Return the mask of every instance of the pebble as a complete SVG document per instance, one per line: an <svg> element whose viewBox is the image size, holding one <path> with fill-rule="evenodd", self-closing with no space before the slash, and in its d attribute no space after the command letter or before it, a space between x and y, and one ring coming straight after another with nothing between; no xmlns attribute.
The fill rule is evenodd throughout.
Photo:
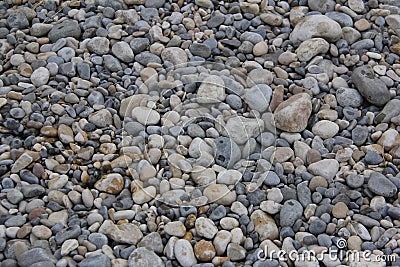
<svg viewBox="0 0 400 267"><path fill-rule="evenodd" d="M394 184L387 178L384 175L377 172L373 172L370 176L368 182L368 189L372 192L378 195L386 197L393 197L397 192L397 188L395 184Z"/></svg>
<svg viewBox="0 0 400 267"><path fill-rule="evenodd" d="M47 84L48 81L50 77L50 73L49 70L44 67L40 67L34 71L33 72L30 77L32 84L36 86L37 87Z"/></svg>
<svg viewBox="0 0 400 267"><path fill-rule="evenodd" d="M312 174L322 176L328 179L333 179L336 175L339 169L339 163L334 159L324 159L313 163L308 166L308 169Z"/></svg>
<svg viewBox="0 0 400 267"><path fill-rule="evenodd" d="M341 28L339 24L325 15L314 15L306 17L296 25L293 31L290 35L290 40L294 42L305 41L315 37L320 37L325 39L328 41L337 41L341 36Z"/></svg>
<svg viewBox="0 0 400 267"><path fill-rule="evenodd" d="M184 239L180 239L175 242L174 249L174 253L177 260L181 265L186 267L191 266L197 263L197 261L192 247L189 241L188 241Z"/></svg>
<svg viewBox="0 0 400 267"><path fill-rule="evenodd" d="M312 132L316 135L322 137L320 138L326 139L334 137L339 131L339 126L335 123L328 120L322 120L318 122L312 127Z"/></svg>
<svg viewBox="0 0 400 267"><path fill-rule="evenodd" d="M374 77L374 73L372 68L363 66L355 69L351 77L353 82L361 94L366 100L372 104L380 106L384 105L390 100L390 96L389 91L383 81Z"/></svg>
<svg viewBox="0 0 400 267"><path fill-rule="evenodd" d="M129 267L146 266L164 266L163 262L159 256L152 251L148 250L147 248L142 247L135 249L129 256L128 263L129 261Z"/></svg>
<svg viewBox="0 0 400 267"><path fill-rule="evenodd" d="M311 103L309 95L304 93L300 93L291 97L287 100L278 105L274 112L274 116L276 127L284 131L291 132L300 132L304 130L307 126L308 119L311 114Z"/></svg>
<svg viewBox="0 0 400 267"><path fill-rule="evenodd" d="M296 51L297 56L300 61L309 61L314 57L319 54L323 54L327 52L329 49L329 43L323 39L321 38L311 38L313 39L306 40L302 42L299 46Z"/></svg>

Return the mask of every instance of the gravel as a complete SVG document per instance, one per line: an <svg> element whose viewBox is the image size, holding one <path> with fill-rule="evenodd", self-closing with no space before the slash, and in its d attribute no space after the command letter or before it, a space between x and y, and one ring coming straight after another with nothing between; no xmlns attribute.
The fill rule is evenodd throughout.
<svg viewBox="0 0 400 267"><path fill-rule="evenodd" d="M302 253L332 249L367 251L372 255L393 255L398 263L400 211L398 202L400 155L400 6L394 0L220 1L205 0L183 1L148 0L32 1L10 0L0 4L0 261L2 266L336 266L370 265L369 258L356 263L348 259L335 260L325 256L312 261L290 261L277 258L262 260L258 252L264 249Z"/></svg>

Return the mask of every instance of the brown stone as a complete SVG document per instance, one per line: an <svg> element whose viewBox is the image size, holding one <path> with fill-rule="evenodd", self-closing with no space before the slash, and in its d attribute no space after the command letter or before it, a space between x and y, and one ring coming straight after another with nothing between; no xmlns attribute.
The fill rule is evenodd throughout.
<svg viewBox="0 0 400 267"><path fill-rule="evenodd" d="M325 178L321 176L314 176L311 180L309 186L309 187L311 191L315 191L317 187L321 187L326 188L328 187L328 183L326 179L327 178Z"/></svg>
<svg viewBox="0 0 400 267"><path fill-rule="evenodd" d="M313 164L311 163L317 162L321 160L321 155L319 151L314 149L309 149L307 153L306 158L308 164Z"/></svg>
<svg viewBox="0 0 400 267"><path fill-rule="evenodd" d="M355 28L359 31L363 31L367 30L371 28L371 24L364 18L359 20L354 23Z"/></svg>
<svg viewBox="0 0 400 267"><path fill-rule="evenodd" d="M396 43L398 44L393 45L390 47L390 51L398 55L400 55L400 43Z"/></svg>
<svg viewBox="0 0 400 267"><path fill-rule="evenodd" d="M346 204L342 202L339 202L335 204L332 210L332 215L336 218L346 218L347 213L349 210L349 209Z"/></svg>
<svg viewBox="0 0 400 267"><path fill-rule="evenodd" d="M30 212L28 216L29 220L33 220L32 219L40 217L40 215L45 214L47 214L46 210L45 210L42 208L36 208L34 209Z"/></svg>
<svg viewBox="0 0 400 267"><path fill-rule="evenodd" d="M216 254L215 249L211 242L203 240L200 240L200 241L196 243L194 247L194 251L196 258L200 260L200 261L209 262Z"/></svg>

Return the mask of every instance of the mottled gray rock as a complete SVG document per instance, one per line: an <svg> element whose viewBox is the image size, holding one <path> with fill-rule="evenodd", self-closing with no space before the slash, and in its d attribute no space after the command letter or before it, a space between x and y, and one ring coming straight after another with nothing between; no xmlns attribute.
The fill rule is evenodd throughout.
<svg viewBox="0 0 400 267"><path fill-rule="evenodd" d="M375 117L375 122L378 123L386 123L390 122L391 119L399 115L400 115L400 100L398 99L393 99L388 102L387 103L380 113Z"/></svg>
<svg viewBox="0 0 400 267"><path fill-rule="evenodd" d="M165 266L163 262L159 256L152 251L144 247L141 247L136 249L130 254L129 259L129 267L134 267L153 266Z"/></svg>
<svg viewBox="0 0 400 267"><path fill-rule="evenodd" d="M88 257L81 261L78 265L80 267L96 267L100 266L109 267L113 266L111 264L110 258L103 254L97 254L90 257Z"/></svg>
<svg viewBox="0 0 400 267"><path fill-rule="evenodd" d="M360 106L362 106L361 105L363 101L362 97L358 91L355 89L342 87L336 90L336 98L339 105L343 107L347 107L348 106L356 108Z"/></svg>
<svg viewBox="0 0 400 267"><path fill-rule="evenodd" d="M205 58L206 58L210 57L211 53L211 48L208 46L204 44L200 43L195 43L191 45L190 50L190 51L193 55L198 56Z"/></svg>
<svg viewBox="0 0 400 267"><path fill-rule="evenodd" d="M23 267L27 267L31 266L31 265L39 262L48 261L55 263L57 262L57 261L53 255L48 251L42 248L33 248L21 254L18 258L18 262L19 266Z"/></svg>
<svg viewBox="0 0 400 267"><path fill-rule="evenodd" d="M14 28L21 29L27 28L29 26L29 22L26 16L23 12L19 11L18 11L9 15L7 19L7 22L10 28Z"/></svg>
<svg viewBox="0 0 400 267"><path fill-rule="evenodd" d="M335 2L334 0L309 0L308 3L309 8L314 11L318 11L322 13L327 13L325 12L333 11L336 3Z"/></svg>
<svg viewBox="0 0 400 267"><path fill-rule="evenodd" d="M353 72L351 77L353 82L358 90L365 99L369 102L373 104L378 106L382 106L386 104L390 99L390 94L388 89L383 81L376 77L372 68L368 66L363 66L356 68Z"/></svg>
<svg viewBox="0 0 400 267"><path fill-rule="evenodd" d="M274 116L276 127L284 131L291 132L300 132L304 130L307 126L308 120L311 114L311 99L309 95L305 93L301 93L295 95L291 97L287 100L278 105L274 112Z"/></svg>
<svg viewBox="0 0 400 267"><path fill-rule="evenodd" d="M287 200L284 204L280 212L280 224L282 227L287 226L293 226L296 220L300 219L302 217L303 209L302 205L297 201L292 199L291 200Z"/></svg>
<svg viewBox="0 0 400 267"><path fill-rule="evenodd" d="M48 34L48 36L51 42L53 42L53 43L62 38L71 37L76 38L74 39L79 39L79 38L81 34L81 29L77 21L73 20L64 20L64 21L54 26L53 27Z"/></svg>
<svg viewBox="0 0 400 267"><path fill-rule="evenodd" d="M272 94L272 90L268 85L264 84L258 84L249 89L245 90L244 96L244 100L245 102L251 109L259 111L260 113L264 112L268 109L270 101Z"/></svg>
<svg viewBox="0 0 400 267"><path fill-rule="evenodd" d="M386 197L391 197L395 196L398 190L397 189L396 185L392 183L389 179L382 174L377 172L373 172L370 176L368 183L368 189L372 192L378 195Z"/></svg>

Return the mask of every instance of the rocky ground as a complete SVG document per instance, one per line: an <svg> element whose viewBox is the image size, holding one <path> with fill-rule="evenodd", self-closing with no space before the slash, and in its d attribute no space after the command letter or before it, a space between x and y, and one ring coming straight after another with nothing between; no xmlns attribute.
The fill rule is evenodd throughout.
<svg viewBox="0 0 400 267"><path fill-rule="evenodd" d="M400 255L400 206L398 196L400 185L400 2L396 0L298 0L285 1L263 0L234 1L96 0L69 1L48 0L8 0L0 2L0 267L77 266L224 266L398 266L400 262L370 262L380 255ZM277 258L263 260L260 251L265 249L303 252L330 249L345 251L367 251L373 254L353 262L348 259L325 256L298 261Z"/></svg>

